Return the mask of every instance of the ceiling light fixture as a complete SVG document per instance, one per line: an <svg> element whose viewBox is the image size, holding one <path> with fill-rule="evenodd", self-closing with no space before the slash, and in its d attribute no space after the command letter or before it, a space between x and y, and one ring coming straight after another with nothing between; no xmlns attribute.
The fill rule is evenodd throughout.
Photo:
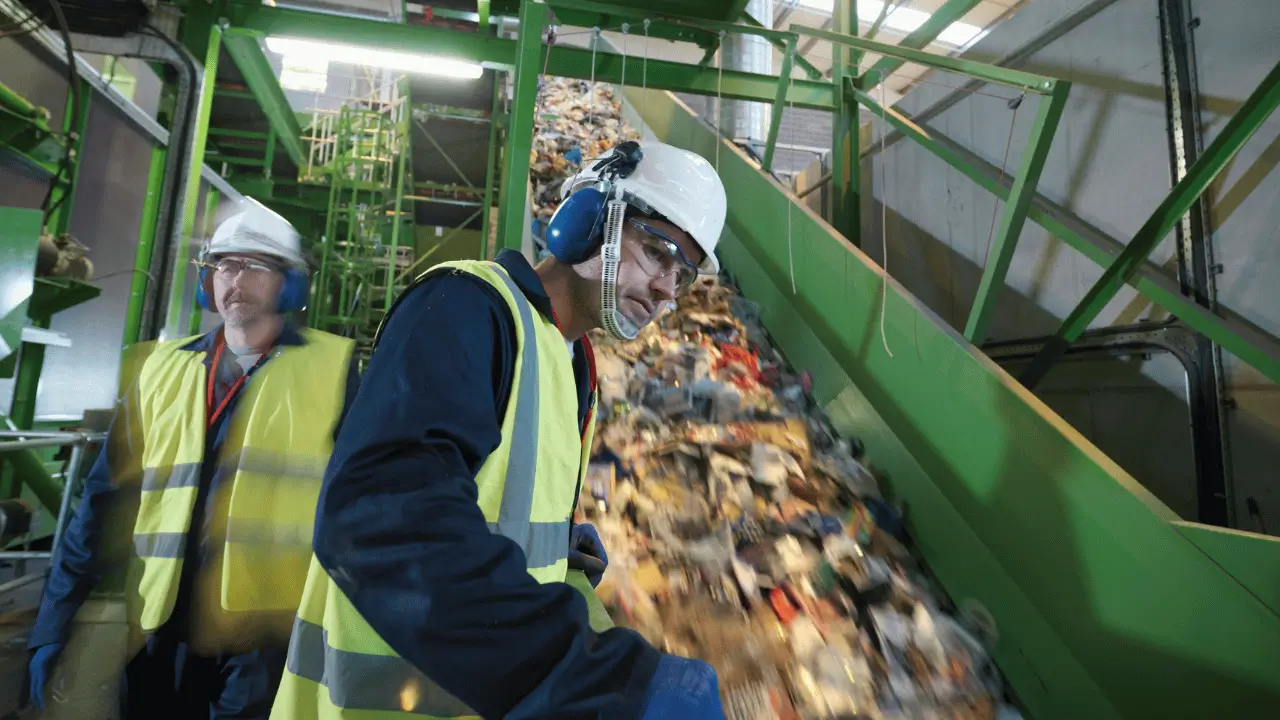
<svg viewBox="0 0 1280 720"><path fill-rule="evenodd" d="M319 42L293 38L271 36L266 39L267 48L273 52L286 56L375 67L417 74L424 74L464 79L479 79L483 73L483 68L477 64L442 57L385 51L371 48Z"/></svg>

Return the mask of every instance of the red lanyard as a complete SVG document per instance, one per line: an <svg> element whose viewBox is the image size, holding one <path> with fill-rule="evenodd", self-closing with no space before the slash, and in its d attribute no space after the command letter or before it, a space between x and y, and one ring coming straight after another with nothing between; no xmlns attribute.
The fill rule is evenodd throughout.
<svg viewBox="0 0 1280 720"><path fill-rule="evenodd" d="M251 368L240 376L233 384L216 408L212 410L207 422L207 429L212 428L215 423L245 382L250 373L257 368L264 362L274 346L274 342L259 358ZM225 346L225 341L220 336L208 374L206 408L213 408L216 383L222 352Z"/></svg>
<svg viewBox="0 0 1280 720"><path fill-rule="evenodd" d="M594 399L597 388L597 373L593 347L585 334L581 337L588 368L588 374L589 392ZM587 429L590 425L595 411L594 402L592 402L588 409L583 421L581 432L582 437L585 442ZM553 323L560 329L559 320L554 308L552 308Z"/></svg>

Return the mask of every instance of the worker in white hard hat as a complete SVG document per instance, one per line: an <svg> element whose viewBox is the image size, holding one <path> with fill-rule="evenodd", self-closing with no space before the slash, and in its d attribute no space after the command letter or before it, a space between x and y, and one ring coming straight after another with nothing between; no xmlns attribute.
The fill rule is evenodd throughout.
<svg viewBox="0 0 1280 720"><path fill-rule="evenodd" d="M77 650L71 623L86 597L101 585L123 589L130 633L128 648L100 654L103 663L117 653L123 666L123 715L127 718L267 718L285 661L288 638L309 565L316 502L338 424L357 387L352 340L293 326L290 316L306 303L308 278L299 235L284 218L251 200L216 230L199 259L199 304L221 315L223 324L207 334L153 344L134 379L128 380L105 448L87 479L84 497L55 556L30 643L31 700L38 706L76 701L73 672L53 674L62 652L97 653L95 648ZM82 709L59 717L109 717ZM84 663L78 654L68 664Z"/></svg>
<svg viewBox="0 0 1280 720"><path fill-rule="evenodd" d="M492 262L466 261L440 264L415 280L385 318L359 394L337 439L317 511L315 553L290 645L288 664L272 715L273 720L418 717L451 718L723 718L715 671L701 661L661 653L633 631L612 627L592 589L608 561L592 528L572 523L594 432L596 381L588 331L601 327L622 338L633 337L701 273L718 271L714 251L725 219L726 193L712 166L696 154L658 143L625 143L604 154L564 187L562 204L547 228L552 256L535 267L515 251L504 251Z"/></svg>

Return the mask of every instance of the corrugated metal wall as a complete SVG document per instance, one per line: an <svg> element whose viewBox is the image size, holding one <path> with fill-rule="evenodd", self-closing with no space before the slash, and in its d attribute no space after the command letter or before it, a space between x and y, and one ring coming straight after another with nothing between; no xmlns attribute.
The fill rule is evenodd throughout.
<svg viewBox="0 0 1280 720"><path fill-rule="evenodd" d="M1127 242L1171 188L1157 0L1118 0L1031 56L1020 68L1073 81L1071 95L1040 183L1039 192L1120 241ZM876 148L864 162L863 248L880 262L886 227L889 271L957 329L965 327L988 251L994 216L1003 204L909 139L888 146L883 165ZM1168 354L1144 358L1079 360L1056 367L1040 391L1048 403L1186 519L1197 519L1184 368ZM1213 191L1214 242L1226 273L1219 278L1222 303L1273 333L1280 333L1280 251L1275 241L1280 193L1274 170L1280 150L1280 119L1274 118L1237 159ZM1269 0L1199 0L1193 8L1201 23L1194 36L1207 143L1277 60L1275 28L1280 26L1280 5ZM1022 233L988 340L1028 338L1052 333L1102 272L1101 268L1030 221ZM1274 479L1274 458L1280 457L1280 404L1275 385L1229 359L1230 397L1239 404L1228 412L1229 442L1241 517L1246 496L1258 497L1273 531L1280 530L1280 497ZM1038 98L1027 97L1016 112L1007 103L1017 92L989 84L928 121L930 126L998 166L1015 173ZM1086 0L1037 0L985 37L966 57L991 61L1022 47L1090 3ZM1165 320L1168 315L1126 286L1099 317L1096 327ZM924 112L953 90L927 83L914 89L898 107L912 115ZM1175 250L1172 235L1152 254L1151 261L1176 273ZM927 81L957 87L966 79L934 72Z"/></svg>

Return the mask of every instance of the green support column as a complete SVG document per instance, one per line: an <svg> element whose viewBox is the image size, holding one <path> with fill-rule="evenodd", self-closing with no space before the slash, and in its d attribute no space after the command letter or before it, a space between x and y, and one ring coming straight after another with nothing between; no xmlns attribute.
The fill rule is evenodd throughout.
<svg viewBox="0 0 1280 720"><path fill-rule="evenodd" d="M220 198L220 193L216 188L210 187L206 192L201 237L206 242L211 238L216 226L216 219ZM190 315L188 321L186 335L193 335L198 333L202 318L203 310L198 301L197 294L193 291Z"/></svg>
<svg viewBox="0 0 1280 720"><path fill-rule="evenodd" d="M157 225L167 157L167 147L157 145L153 147L146 194L139 228L138 243L135 255L134 271L131 280L129 301L123 343L126 348L138 342L149 279L149 271L157 230Z"/></svg>
<svg viewBox="0 0 1280 720"><path fill-rule="evenodd" d="M540 0L529 0L521 4L519 33L517 45L514 96L511 106L512 115L509 128L504 171L504 187L500 203L498 237L500 247L520 250L523 238L524 218L529 177L529 165L539 77L541 70L542 33L547 19L547 6Z"/></svg>
<svg viewBox="0 0 1280 720"><path fill-rule="evenodd" d="M57 183L50 197L50 207L55 208L46 219L46 231L56 237L68 232L75 190L78 179L80 156L86 131L92 100L92 87L85 81L77 77L76 87L68 91L76 93L77 100L76 105L78 113L74 116L68 112L64 117L63 128L64 136L68 137L74 134L74 140L66 140L73 143L69 164L65 177Z"/></svg>
<svg viewBox="0 0 1280 720"><path fill-rule="evenodd" d="M79 173L79 160L90 111L91 87L83 80L78 80L76 86L68 91L77 93L77 114L67 113L64 118L63 131L66 136L75 135L74 139L68 139L73 145L65 177L58 181L50 197L50 207L55 209L46 218L45 231L56 236L64 234L68 231ZM18 428L30 429L33 423L40 377L42 373L46 347L42 344L23 342L21 346L16 372L10 418ZM28 308L32 326L42 329L49 329L53 312L38 312L33 305Z"/></svg>
<svg viewBox="0 0 1280 720"><path fill-rule="evenodd" d="M194 227L207 139L210 113L219 60L222 34L221 28L215 24L210 27L205 57L203 81L199 91L199 102L195 121L192 155L183 203L183 219L181 232L177 241L165 329L167 338L178 337L185 325L189 308L184 297L191 237Z"/></svg>
<svg viewBox="0 0 1280 720"><path fill-rule="evenodd" d="M792 67L795 56L795 40L791 39L784 42L783 61L778 81L778 88L771 114L771 120L764 152L762 166L766 172L772 172L772 168L778 135L786 107L785 103L790 84Z"/></svg>
<svg viewBox="0 0 1280 720"><path fill-rule="evenodd" d="M836 110L833 120L832 173L832 225L856 246L860 244L860 233L859 111L857 104L846 91L847 80L855 76L856 68L847 68L852 51L846 46L837 43L832 45L833 104ZM833 28L856 36L858 28L855 2L851 0L835 0L833 11Z"/></svg>
<svg viewBox="0 0 1280 720"><path fill-rule="evenodd" d="M477 32L486 34L490 33L489 27L490 11L490 0L477 0L477 7L478 20L477 27Z"/></svg>
<svg viewBox="0 0 1280 720"><path fill-rule="evenodd" d="M498 142L498 117L500 109L501 95L498 75L494 73L493 99L490 120L490 129L484 193L481 236L478 259L483 260L487 259L493 200L494 177Z"/></svg>
<svg viewBox="0 0 1280 720"><path fill-rule="evenodd" d="M1022 229L1051 146L1070 90L1070 83L1058 80L1052 94L1039 99L1036 118L1029 134L1018 172L1009 193L999 227L989 251L977 295L965 328L965 336L970 342L980 345L984 341Z"/></svg>
<svg viewBox="0 0 1280 720"><path fill-rule="evenodd" d="M1034 388L1050 368L1098 316L1122 286L1126 284L1149 255L1250 138L1280 104L1280 64L1277 64L1220 133L1156 209L1117 258L1111 264L1027 368L1019 379L1027 388Z"/></svg>

